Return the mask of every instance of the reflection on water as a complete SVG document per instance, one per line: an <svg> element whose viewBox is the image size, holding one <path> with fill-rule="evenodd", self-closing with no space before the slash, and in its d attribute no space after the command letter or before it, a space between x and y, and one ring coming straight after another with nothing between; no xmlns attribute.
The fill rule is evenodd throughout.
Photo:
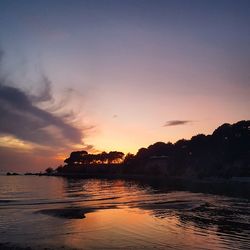
<svg viewBox="0 0 250 250"><path fill-rule="evenodd" d="M201 183L160 181L156 180L151 182L116 180L86 179L68 179L52 177L22 176L0 176L0 243L10 242L19 246L30 246L35 249L41 247L55 248L64 247L83 249L139 249L143 248L150 249L250 249L250 226L249 183Z"/></svg>

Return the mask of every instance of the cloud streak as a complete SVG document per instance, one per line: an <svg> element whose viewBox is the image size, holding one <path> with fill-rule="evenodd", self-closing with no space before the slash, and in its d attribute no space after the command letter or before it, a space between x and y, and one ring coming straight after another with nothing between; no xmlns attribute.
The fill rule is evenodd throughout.
<svg viewBox="0 0 250 250"><path fill-rule="evenodd" d="M0 84L0 134L14 136L19 139L41 145L54 146L58 146L62 143L69 143L74 144L81 143L82 134L81 130L65 121L64 118L35 106L36 102L48 100L48 87L45 88L44 96L41 95L35 100L22 90L15 87L7 86L1 83Z"/></svg>
<svg viewBox="0 0 250 250"><path fill-rule="evenodd" d="M191 123L191 121L187 120L169 120L171 121L167 121L164 125L164 127L171 126L185 125L186 124Z"/></svg>
<svg viewBox="0 0 250 250"><path fill-rule="evenodd" d="M3 70L3 52L0 48L0 153L1 161L0 172L5 170L22 171L42 170L46 167L62 163L62 157L66 156L71 151L80 147L91 151L95 151L94 146L83 143L83 139L94 126L78 126L80 116L72 111L67 110L67 105L71 97L73 90L71 88L66 90L62 100L58 102L54 98L52 91L52 82L44 75L39 83L40 89L35 92L30 89L23 89L19 87L18 83L14 82L8 80Z"/></svg>

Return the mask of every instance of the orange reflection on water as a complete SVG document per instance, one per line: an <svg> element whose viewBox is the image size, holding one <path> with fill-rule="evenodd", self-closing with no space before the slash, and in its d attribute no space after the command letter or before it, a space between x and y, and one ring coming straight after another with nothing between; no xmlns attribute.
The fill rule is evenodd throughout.
<svg viewBox="0 0 250 250"><path fill-rule="evenodd" d="M14 238L22 242L37 244L38 240L40 244L48 245L50 249L56 249L60 246L81 249L149 249L155 248L162 249L248 249L249 243L247 236L248 231L244 228L249 224L238 223L236 229L231 222L236 217L221 216L224 210L219 209L236 201L219 196L183 191L159 191L159 189L130 181L91 179L65 179L53 177L23 176L3 176L0 182L2 196L3 210L5 216L1 217L4 230L8 230L9 225L16 230L10 231L8 236L1 233L1 237L6 237L6 242ZM75 214L82 211L87 216L83 219L72 219L64 214L72 208ZM248 221L248 215L243 213L244 220ZM243 212L248 203L242 203ZM241 208L238 203L234 211ZM214 211L218 211L217 216Z"/></svg>
<svg viewBox="0 0 250 250"><path fill-rule="evenodd" d="M186 249L191 249L198 246L204 246L214 249L213 247L221 245L217 235L212 233L208 236L207 232L203 235L201 230L197 231L197 228L193 225L184 225L179 221L178 217L173 215L163 219L155 218L150 212L136 208L132 209L128 208L123 208L121 209L107 209L87 214L85 219L81 220L71 220L68 225L70 228L72 233L65 240L66 245L70 245L77 248L95 248L99 247L108 248L120 248L124 249L136 247L149 249L154 247L159 248L164 248L176 246L186 246Z"/></svg>

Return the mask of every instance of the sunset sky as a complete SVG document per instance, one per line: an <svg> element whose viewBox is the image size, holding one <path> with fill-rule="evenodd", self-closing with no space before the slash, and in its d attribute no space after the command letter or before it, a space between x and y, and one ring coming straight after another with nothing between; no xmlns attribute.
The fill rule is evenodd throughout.
<svg viewBox="0 0 250 250"><path fill-rule="evenodd" d="M182 138L188 139L198 133L211 134L216 127L226 122L232 123L250 118L250 1L230 0L185 1L135 0L94 0L84 1L70 0L18 1L0 0L0 46L1 50L0 73L0 172L8 170L23 171L40 171L49 166L53 167L63 163L63 159L72 151L82 149L94 152L116 150L135 153L141 147L145 147L157 141L174 142Z"/></svg>

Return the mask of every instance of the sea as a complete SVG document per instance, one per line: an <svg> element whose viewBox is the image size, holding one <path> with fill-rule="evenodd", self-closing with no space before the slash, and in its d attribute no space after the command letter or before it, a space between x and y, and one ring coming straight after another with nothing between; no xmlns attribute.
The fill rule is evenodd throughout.
<svg viewBox="0 0 250 250"><path fill-rule="evenodd" d="M183 249L187 250L204 249L250 249L250 185L249 181L231 180L204 180L198 181L192 180L151 178L131 179L123 179L101 178L97 179L71 178L47 176L2 176L0 178L0 249L121 249Z"/></svg>

